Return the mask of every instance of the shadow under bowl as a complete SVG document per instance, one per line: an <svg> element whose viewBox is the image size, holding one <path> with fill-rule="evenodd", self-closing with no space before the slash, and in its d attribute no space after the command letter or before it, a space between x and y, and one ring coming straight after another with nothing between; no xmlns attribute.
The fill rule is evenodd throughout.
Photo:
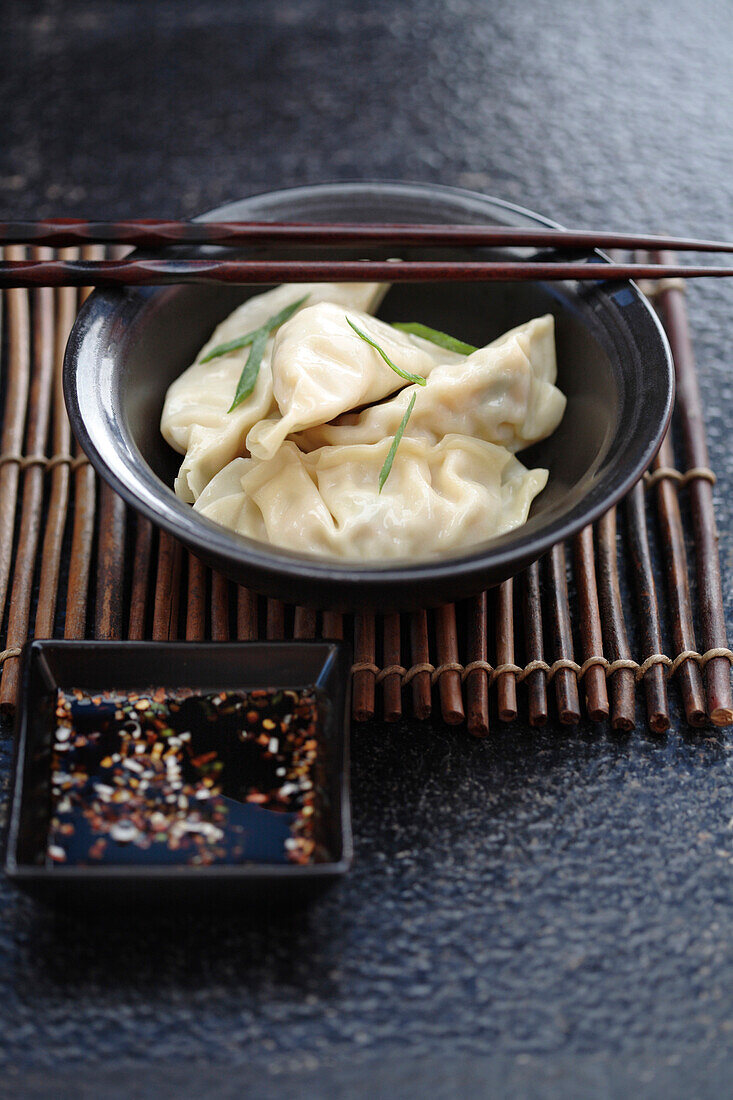
<svg viewBox="0 0 733 1100"><path fill-rule="evenodd" d="M599 263L599 282L397 284L391 289L379 313L385 320L419 320L481 346L512 327L548 311L555 316L559 386L569 399L565 415L555 434L519 455L525 465L549 468L548 486L534 501L526 525L489 542L468 547L463 554L417 562L361 563L324 559L247 539L212 523L176 497L171 487L181 458L169 448L158 430L167 387L190 364L216 325L260 286L190 286L96 291L89 297L76 322L66 351L64 389L73 430L98 472L135 508L179 539L204 561L250 589L297 604L346 611L398 611L434 606L468 596L507 579L600 516L629 490L649 465L660 444L671 413L674 391L673 367L666 337L651 307L634 283L602 282L602 254L586 257ZM396 183L324 184L265 194L210 211L202 220L351 221L553 226L547 219L496 199L446 187ZM436 259L528 257L532 250L440 250L430 253ZM360 247L358 251L339 249L339 257L385 258L390 252ZM241 254L271 259L283 256L276 247L263 247ZM334 252L310 248L307 256L324 259ZM419 258L419 252L405 248L402 259Z"/></svg>

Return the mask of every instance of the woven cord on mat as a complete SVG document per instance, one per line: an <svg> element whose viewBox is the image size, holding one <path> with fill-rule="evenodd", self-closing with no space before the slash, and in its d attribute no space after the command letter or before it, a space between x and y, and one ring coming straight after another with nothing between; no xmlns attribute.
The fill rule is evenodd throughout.
<svg viewBox="0 0 733 1100"><path fill-rule="evenodd" d="M503 724L520 714L538 727L555 712L562 722L575 723L583 712L620 730L633 726L635 695L646 699L649 726L660 732L669 725L667 686L672 682L681 693L689 721L733 723L729 681L733 655L723 633L703 629L699 646L693 633L690 589L686 619L674 633L676 656L666 655L661 623L677 614L661 581L673 564L664 559L652 565L645 516L684 536L675 495L685 489L692 507L711 509L714 477L704 448L684 446L684 462L675 463L670 439L662 461L644 476L645 495L630 498L619 512L619 522L635 552L622 557L632 595L623 607L611 600L619 556L613 526L587 531L512 582L467 602L466 607L382 618L316 613L261 599L206 568L171 539L131 512L98 483L84 455L72 445L60 388L62 351L74 313L86 293L63 287L53 292L6 291L4 303L8 353L2 369L8 381L0 441L0 602L4 647L0 654L0 706L11 709L18 683L18 659L26 638L53 632L68 637L228 639L354 637L353 693L355 715L361 719L382 713L389 722L404 714L424 718L437 708L448 723L465 722L476 736L488 734L493 697ZM690 402L690 353L675 334L673 317L667 327L677 360L679 400ZM682 298L678 282L669 279L658 286L659 307ZM639 659L632 653L626 631L633 623L647 654ZM62 544L71 548L68 574L60 567ZM39 577L41 597L36 611L30 596ZM43 368L46 399L33 384ZM711 569L701 550L696 568ZM100 258L102 250L90 247L85 257ZM547 636L543 623L553 623L559 628ZM596 575L604 561L612 573ZM41 527L50 500L48 528ZM30 324L36 313L44 324Z"/></svg>
<svg viewBox="0 0 733 1100"><path fill-rule="evenodd" d="M661 653L652 654L640 664L628 658L609 661L601 655L592 655L580 665L570 659L559 659L549 666L545 661L535 660L522 667L515 664L505 664L494 667L487 661L477 660L464 666L458 662L448 662L436 667L427 662L406 668L400 665L392 665L380 669L375 663L364 661L352 664L352 673L367 672L373 675L377 685L390 676L399 676L402 684L407 686L418 673L426 672L430 675L432 683L436 684L444 673L454 671L459 673L464 682L471 673L477 670L483 671L488 675L490 684L494 684L498 677L510 673L521 683L534 672L541 671L549 684L560 670L567 669L575 673L581 681L590 669L597 666L603 668L606 678L623 669L632 671L638 684L653 667L662 666L669 677L673 676L686 661L693 661L703 670L710 660L721 658L733 664L733 651L725 647L717 647L703 654L687 649L673 658ZM7 656L13 656L21 651L7 651L0 654L0 662Z"/></svg>

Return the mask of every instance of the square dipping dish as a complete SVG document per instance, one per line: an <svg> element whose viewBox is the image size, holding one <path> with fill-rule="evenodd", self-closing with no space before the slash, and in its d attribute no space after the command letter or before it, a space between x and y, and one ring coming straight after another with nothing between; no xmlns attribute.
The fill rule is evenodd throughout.
<svg viewBox="0 0 733 1100"><path fill-rule="evenodd" d="M330 642L187 643L35 641L26 646L16 724L15 754L4 871L16 885L42 899L74 901L134 898L162 903L181 900L210 902L225 897L267 903L314 894L348 870L352 856L349 787L350 654L346 645ZM289 704L298 695L315 723L315 735L298 735L313 759L312 829L317 840L312 857L293 863L289 855L272 862L266 844L277 834L282 851L304 852L287 834L288 822L305 820L300 814L273 812L243 775L240 798L220 777L237 773L237 752L267 774L268 788L281 783L285 798L294 788L290 777L305 770L291 752L287 769L278 753L291 744ZM181 710L181 699L200 716L200 733L170 728L164 716ZM218 721L229 724L232 755L226 764L210 750ZM137 719L121 732L127 704L110 702L110 694L138 698ZM276 704L286 710L281 741L275 736L279 728L266 708ZM93 795L75 793L90 789L81 759L95 759ZM159 712L160 736L150 730L150 708L170 705ZM96 854L72 847L83 832L86 844L98 839ZM127 798L134 799L136 811L116 817ZM89 720L96 705L108 707L100 723ZM180 843L196 856L196 862L183 862ZM74 750L69 756L61 754L59 733ZM124 739L121 755L113 752L118 736ZM125 831L144 839L126 844ZM65 697L71 700L68 719L63 717ZM242 838L254 838L255 856ZM88 822L103 821L100 833ZM262 710L247 709L251 698ZM172 773L174 787L164 786Z"/></svg>

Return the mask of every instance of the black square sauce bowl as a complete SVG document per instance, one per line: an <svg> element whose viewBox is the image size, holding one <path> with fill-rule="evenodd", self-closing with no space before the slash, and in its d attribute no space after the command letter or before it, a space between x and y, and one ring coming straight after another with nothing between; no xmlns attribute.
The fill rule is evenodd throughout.
<svg viewBox="0 0 733 1100"><path fill-rule="evenodd" d="M21 692L17 709L14 767L4 861L5 874L18 886L41 899L68 901L119 901L122 896L164 904L169 901L204 901L235 897L255 903L301 898L315 893L347 871L352 857L349 787L350 652L344 644L331 642L191 643L33 641L24 652ZM323 795L320 819L329 861L305 863L221 863L208 865L136 863L87 865L73 864L48 865L46 857L52 806L52 769L58 692L76 689L92 694L108 691L139 692L151 687L209 692L315 688L318 708L318 739L323 768Z"/></svg>

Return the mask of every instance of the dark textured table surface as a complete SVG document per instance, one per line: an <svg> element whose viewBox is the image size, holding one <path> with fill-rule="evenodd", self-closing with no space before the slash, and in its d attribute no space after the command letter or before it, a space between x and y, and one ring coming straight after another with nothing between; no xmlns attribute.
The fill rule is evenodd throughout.
<svg viewBox="0 0 733 1100"><path fill-rule="evenodd" d="M666 738L618 737L601 728L496 731L484 744L439 726L374 724L356 729L353 768L356 862L346 880L307 912L248 920L240 911L71 918L52 915L0 885L0 1094L20 1096L619 1096L729 1096L733 1028L731 739L722 732L689 733L677 720ZM52 214L184 216L258 190L334 178L398 178L459 184L517 201L569 223L733 238L732 5L726 0L686 0L641 6L631 0L428 0L272 2L26 2L7 0L0 7L0 212L9 218ZM730 345L733 299L729 284L712 282L691 287L689 299L708 421L730 626L733 622L733 459L728 441L733 402ZM6 766L11 740L6 726L1 743Z"/></svg>

